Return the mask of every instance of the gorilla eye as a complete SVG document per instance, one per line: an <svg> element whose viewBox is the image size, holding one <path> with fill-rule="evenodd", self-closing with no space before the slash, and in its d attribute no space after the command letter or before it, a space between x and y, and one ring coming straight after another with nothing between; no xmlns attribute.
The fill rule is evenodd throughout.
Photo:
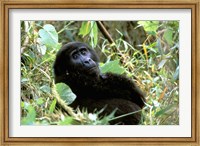
<svg viewBox="0 0 200 146"><path fill-rule="evenodd" d="M82 48L81 47L80 52L82 55L86 55L87 51L87 49L86 48Z"/></svg>
<svg viewBox="0 0 200 146"><path fill-rule="evenodd" d="M86 53L85 49L84 51L83 49L81 52L82 55L85 55Z"/></svg>
<svg viewBox="0 0 200 146"><path fill-rule="evenodd" d="M76 54L74 54L72 55L73 59L77 59L78 57L78 55Z"/></svg>
<svg viewBox="0 0 200 146"><path fill-rule="evenodd" d="M82 49L81 52L82 55L85 55L86 54L86 50L84 49Z"/></svg>

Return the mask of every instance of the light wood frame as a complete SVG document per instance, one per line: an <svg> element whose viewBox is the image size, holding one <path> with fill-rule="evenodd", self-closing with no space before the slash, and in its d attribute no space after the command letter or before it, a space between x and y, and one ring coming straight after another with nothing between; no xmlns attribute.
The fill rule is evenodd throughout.
<svg viewBox="0 0 200 146"><path fill-rule="evenodd" d="M1 67L0 68L0 106L1 138L1 145L22 145L20 144L28 145L48 145L52 144L53 145L57 144L66 145L123 145L127 144L138 145L199 145L199 124L200 100L199 79L200 52L199 41L200 43L199 34L199 23L200 11L199 7L200 1L198 0L161 0L157 1L151 0L140 1L136 0L124 0L126 1L118 0L99 0L95 1L89 0L85 1L79 0L60 0L56 1L50 0L11 0L1 0L1 30L0 37L1 35L0 63ZM8 28L9 24L8 20L9 8L25 8L29 9L36 8L120 8L141 8L145 9L152 8L164 9L168 8L185 9L191 9L192 11L192 73L192 137L188 138L122 138L59 138L13 138L9 137L9 124L8 111L9 107L8 102L8 95L9 91L8 86L8 47L9 38L8 33Z"/></svg>

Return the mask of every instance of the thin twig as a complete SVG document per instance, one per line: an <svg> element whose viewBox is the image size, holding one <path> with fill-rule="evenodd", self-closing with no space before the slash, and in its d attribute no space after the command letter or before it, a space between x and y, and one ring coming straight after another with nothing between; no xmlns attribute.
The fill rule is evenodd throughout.
<svg viewBox="0 0 200 146"><path fill-rule="evenodd" d="M136 111L125 114L115 117L109 120L110 121L122 118L128 116L141 112L142 112L143 109L147 109L149 107L144 107L144 108Z"/></svg>
<svg viewBox="0 0 200 146"><path fill-rule="evenodd" d="M105 38L107 38L110 44L115 44L114 40L112 38L106 29L101 21L97 21L97 25L100 30Z"/></svg>

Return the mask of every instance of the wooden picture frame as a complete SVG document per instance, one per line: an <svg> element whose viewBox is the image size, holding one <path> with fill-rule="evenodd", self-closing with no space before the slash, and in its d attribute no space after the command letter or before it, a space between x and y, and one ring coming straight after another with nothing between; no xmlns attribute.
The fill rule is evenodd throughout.
<svg viewBox="0 0 200 146"><path fill-rule="evenodd" d="M172 0L168 1L157 1L149 0L141 1L129 0L125 1L115 0L109 0L105 1L101 0L95 1L89 0L85 1L79 0L78 1L68 0L64 1L64 0L55 1L45 0L41 1L37 0L32 0L28 1L22 0L1 0L1 47L0 51L1 57L0 61L1 67L0 86L1 116L0 114L1 128L1 145L22 145L20 144L28 145L39 145L50 144L54 145L58 144L69 145L121 145L129 144L136 145L186 145L184 144L193 145L199 145L199 116L200 112L199 103L200 93L198 89L199 85L199 78L198 74L200 70L199 69L200 60L199 59L200 52L199 41L200 43L199 34L200 34L199 29L200 25L199 24L200 9L199 8L200 0L193 0L189 1L185 0L175 1ZM8 51L9 45L9 19L8 15L9 13L9 9L34 9L36 8L44 9L51 8L56 9L69 8L89 8L98 9L98 8L131 9L190 9L192 14L192 31L191 29L192 37L192 92L192 128L192 136L187 138L183 137L172 137L174 138L166 137L161 138L151 137L137 138L133 137L127 138L108 137L94 138L90 137L86 138L57 138L31 137L27 138L17 137L9 137L9 94L8 61L9 55Z"/></svg>

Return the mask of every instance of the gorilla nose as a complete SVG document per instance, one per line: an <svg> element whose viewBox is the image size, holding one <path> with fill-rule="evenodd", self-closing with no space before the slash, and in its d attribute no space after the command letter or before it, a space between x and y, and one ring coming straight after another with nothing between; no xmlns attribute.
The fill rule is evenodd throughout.
<svg viewBox="0 0 200 146"><path fill-rule="evenodd" d="M91 63L91 59L90 58L84 61L85 64L90 64Z"/></svg>

